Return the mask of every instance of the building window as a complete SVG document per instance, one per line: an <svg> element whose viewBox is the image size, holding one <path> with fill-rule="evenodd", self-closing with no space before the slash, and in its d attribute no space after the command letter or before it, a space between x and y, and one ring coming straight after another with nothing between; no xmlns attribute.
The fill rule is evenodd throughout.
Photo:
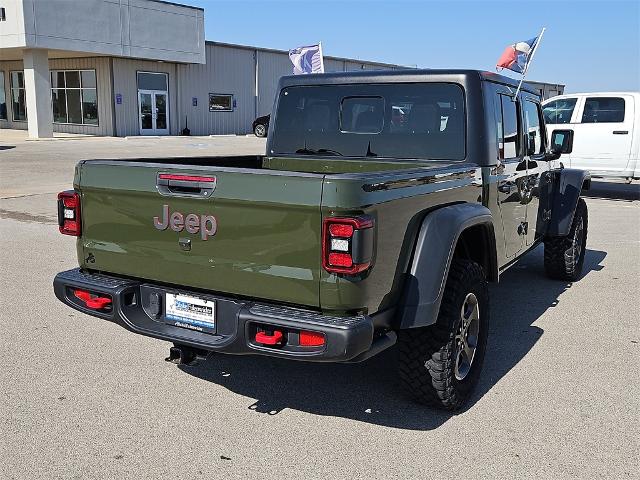
<svg viewBox="0 0 640 480"><path fill-rule="evenodd" d="M168 75L165 73L141 72L137 72L137 82L139 90L164 91L168 91Z"/></svg>
<svg viewBox="0 0 640 480"><path fill-rule="evenodd" d="M4 72L0 70L0 120L8 120L7 109L6 96L5 87L5 83Z"/></svg>
<svg viewBox="0 0 640 480"><path fill-rule="evenodd" d="M13 121L27 121L26 103L24 81L24 71L10 71L11 81L12 115Z"/></svg>
<svg viewBox="0 0 640 480"><path fill-rule="evenodd" d="M229 94L221 94L209 93L209 112L229 112L233 111L234 103L233 99L233 95Z"/></svg>
<svg viewBox="0 0 640 480"><path fill-rule="evenodd" d="M54 123L90 125L97 126L99 122L98 117L96 70L51 70L51 76L53 119Z"/></svg>

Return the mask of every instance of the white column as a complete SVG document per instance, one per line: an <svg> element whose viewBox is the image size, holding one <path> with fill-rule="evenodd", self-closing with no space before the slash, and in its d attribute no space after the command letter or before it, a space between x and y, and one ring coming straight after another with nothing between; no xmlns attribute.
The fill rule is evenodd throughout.
<svg viewBox="0 0 640 480"><path fill-rule="evenodd" d="M28 123L29 138L45 138L53 136L53 121L51 93L50 74L48 60L48 51L39 49L26 49L23 56L25 89Z"/></svg>

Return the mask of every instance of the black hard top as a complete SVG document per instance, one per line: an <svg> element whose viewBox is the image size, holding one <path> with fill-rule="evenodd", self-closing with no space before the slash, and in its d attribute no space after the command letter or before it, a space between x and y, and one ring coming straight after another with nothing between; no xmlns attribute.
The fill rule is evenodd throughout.
<svg viewBox="0 0 640 480"><path fill-rule="evenodd" d="M497 83L517 88L519 81L497 73L479 70L461 69L407 69L393 70L370 70L347 72L336 72L320 74L299 75L283 76L280 81L280 88L299 85L314 85L368 83L408 83L431 82L447 82L467 85L482 81ZM521 90L536 94L538 93L526 87L526 83L523 83Z"/></svg>

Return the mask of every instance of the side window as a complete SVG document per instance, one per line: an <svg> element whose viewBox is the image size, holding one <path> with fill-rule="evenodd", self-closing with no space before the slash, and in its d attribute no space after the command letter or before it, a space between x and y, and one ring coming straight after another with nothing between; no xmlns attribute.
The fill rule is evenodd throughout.
<svg viewBox="0 0 640 480"><path fill-rule="evenodd" d="M532 155L542 153L544 152L544 142L542 136L542 131L538 104L527 100L524 103L524 113L526 128L526 151L527 155Z"/></svg>
<svg viewBox="0 0 640 480"><path fill-rule="evenodd" d="M543 109L543 113L546 124L565 124L570 123L571 119L577 100L576 98L567 98L565 99L559 99L546 104Z"/></svg>
<svg viewBox="0 0 640 480"><path fill-rule="evenodd" d="M519 156L520 148L520 136L519 132L517 104L512 99L512 97L504 95L499 95L500 103L500 111L498 114L498 131L499 153L499 159L505 159L514 158Z"/></svg>
<svg viewBox="0 0 640 480"><path fill-rule="evenodd" d="M591 97L586 99L582 119L582 123L619 123L624 121L625 113L625 102L623 98L615 97Z"/></svg>

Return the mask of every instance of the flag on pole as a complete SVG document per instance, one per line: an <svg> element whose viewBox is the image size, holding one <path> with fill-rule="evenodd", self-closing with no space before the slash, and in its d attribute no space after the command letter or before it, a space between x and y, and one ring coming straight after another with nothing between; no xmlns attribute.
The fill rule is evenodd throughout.
<svg viewBox="0 0 640 480"><path fill-rule="evenodd" d="M532 39L516 43L511 45L506 48L497 63L496 67L502 69L506 68L515 72L524 74L538 42L540 35Z"/></svg>
<svg viewBox="0 0 640 480"><path fill-rule="evenodd" d="M316 73L324 73L324 67L321 43L316 44L318 45L304 46L292 49L289 52L289 57L293 65L293 75Z"/></svg>
<svg viewBox="0 0 640 480"><path fill-rule="evenodd" d="M497 62L496 69L502 69L506 68L515 72L522 74L521 78L515 93L515 99L517 97L531 62L535 54L545 32L545 28L542 28L540 34L532 39L522 42L518 42L507 47Z"/></svg>

